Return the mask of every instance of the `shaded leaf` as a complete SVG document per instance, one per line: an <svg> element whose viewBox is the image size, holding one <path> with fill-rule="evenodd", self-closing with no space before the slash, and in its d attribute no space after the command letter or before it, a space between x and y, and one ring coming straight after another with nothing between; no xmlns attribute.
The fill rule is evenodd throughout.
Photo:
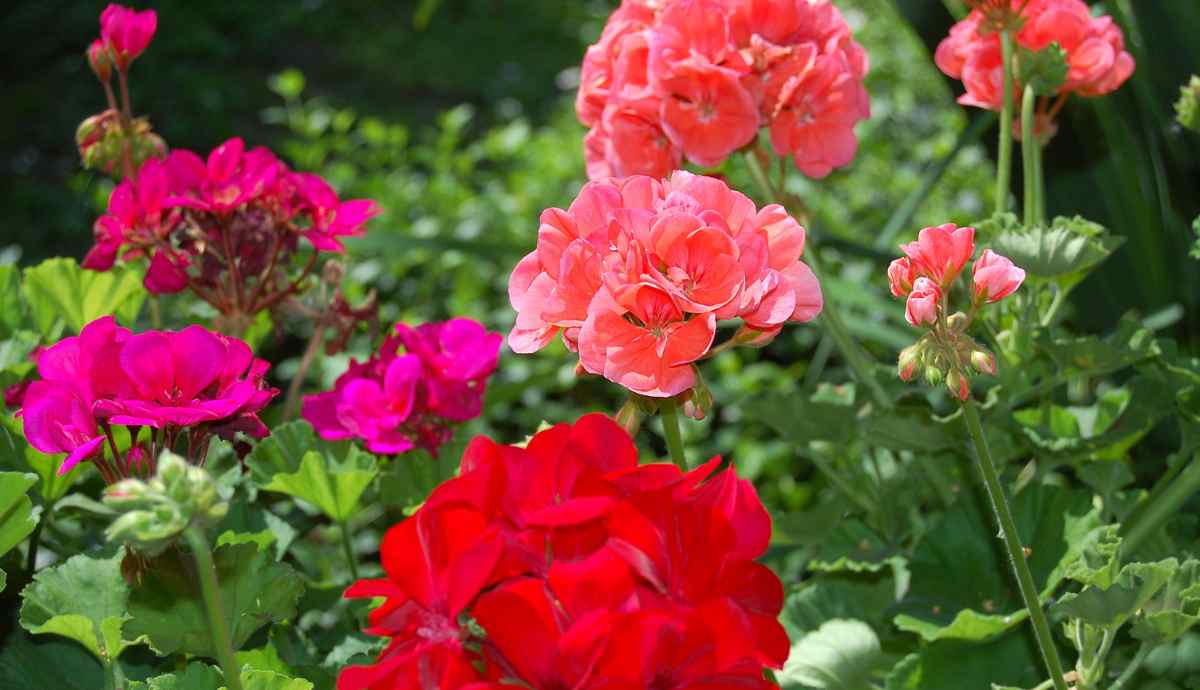
<svg viewBox="0 0 1200 690"><path fill-rule="evenodd" d="M19 544L35 529L37 522L33 515L33 505L26 493L29 488L38 481L34 474L15 472L0 472L0 555L4 554Z"/></svg>
<svg viewBox="0 0 1200 690"><path fill-rule="evenodd" d="M1144 615L1134 623L1132 630L1133 636L1146 642L1157 643L1167 642L1178 638L1188 631L1200 621L1200 560L1191 559L1180 564L1163 588L1143 607Z"/></svg>
<svg viewBox="0 0 1200 690"><path fill-rule="evenodd" d="M223 678L221 673L218 669L197 661L193 661L181 672L157 676L150 678L143 683L131 683L128 690L213 690L223 685Z"/></svg>
<svg viewBox="0 0 1200 690"><path fill-rule="evenodd" d="M1052 43L1037 51L1022 47L1017 48L1017 78L1020 83L1031 86L1038 95L1046 96L1055 95L1065 81L1068 71L1066 52L1056 43Z"/></svg>
<svg viewBox="0 0 1200 690"><path fill-rule="evenodd" d="M822 624L834 619L853 619L865 621L878 629L885 629L889 609L895 604L896 588L894 580L890 577L861 577L819 576L809 580L787 595L780 619L791 639L796 639L819 628Z"/></svg>
<svg viewBox="0 0 1200 690"><path fill-rule="evenodd" d="M793 644L787 663L776 678L783 688L816 688L832 690L858 690L871 686L874 679L882 674L890 664L881 650L878 637L869 625L859 620L835 619L823 623L820 628L804 636Z"/></svg>
<svg viewBox="0 0 1200 690"><path fill-rule="evenodd" d="M894 450L907 450L930 453L948 449L961 448L964 439L962 434L944 422L938 421L926 406L899 406L884 413L872 415L861 423L869 443Z"/></svg>
<svg viewBox="0 0 1200 690"><path fill-rule="evenodd" d="M436 458L421 449L381 461L386 463L380 476L380 498L385 504L410 510L420 505L436 487L455 475L457 471L456 463L447 458L458 456L448 453Z"/></svg>
<svg viewBox="0 0 1200 690"><path fill-rule="evenodd" d="M747 404L748 414L765 422L792 444L800 445L819 440L841 443L847 443L854 435L857 423L854 408L846 404L809 400L804 393L774 394Z"/></svg>
<svg viewBox="0 0 1200 690"><path fill-rule="evenodd" d="M1013 260L1015 264L1022 267L1031 281L1053 281L1058 283L1061 289L1069 289L1082 280L1088 273L1109 256L1124 242L1123 238L1112 234L1101 225L1077 216L1072 218L1056 217L1049 227L1009 227L996 234L991 243L994 250Z"/></svg>
<svg viewBox="0 0 1200 690"><path fill-rule="evenodd" d="M129 325L135 320L146 296L139 271L129 266L118 266L106 272L89 271L80 267L73 259L59 257L47 260L36 266L24 269L22 291L34 322L38 329L48 337L57 336L60 323L73 333L78 333L84 325L101 316L112 314L122 323Z"/></svg>
<svg viewBox="0 0 1200 690"><path fill-rule="evenodd" d="M6 690L94 690L103 687L103 670L95 658L76 643L57 636L32 636L14 623L0 647L0 686Z"/></svg>
<svg viewBox="0 0 1200 690"><path fill-rule="evenodd" d="M1156 563L1132 563L1123 567L1114 581L1107 587L1088 586L1078 593L1070 592L1063 595L1051 609L1058 614L1081 620L1098 628L1117 629L1133 616L1164 587L1178 568L1178 562L1174 558Z"/></svg>
<svg viewBox="0 0 1200 690"><path fill-rule="evenodd" d="M224 613L229 622L235 648L240 648L251 635L264 625L293 617L304 586L301 576L290 566L275 562L269 552L261 551L253 544L224 545L214 550ZM146 577L146 581L132 593L129 608L132 618L125 626L130 634L145 635L154 649L163 655L180 652L209 657L215 656L191 563L185 569L182 559L162 559Z"/></svg>
<svg viewBox="0 0 1200 690"><path fill-rule="evenodd" d="M949 640L934 642L899 662L887 677L886 690L948 690L983 689L995 684L1019 687L1030 687L1042 680L1042 662L1032 641L1018 630L986 643Z"/></svg>

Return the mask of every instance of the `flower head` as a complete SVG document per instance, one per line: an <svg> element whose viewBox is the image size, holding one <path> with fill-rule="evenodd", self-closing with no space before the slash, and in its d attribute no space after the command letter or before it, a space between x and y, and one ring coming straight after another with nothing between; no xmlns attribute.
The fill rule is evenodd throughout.
<svg viewBox="0 0 1200 690"><path fill-rule="evenodd" d="M748 331L740 341L764 345L786 322L804 322L815 318L822 308L822 294L812 271L801 261L806 231L777 204L759 208L718 179L677 172L666 180L638 176L587 183L568 210L550 209L543 213L537 248L518 263L510 278L509 295L518 318L508 338L509 347L522 354L539 350L560 333L568 348L579 353L581 370L606 377L640 394L664 398L685 392L695 384L694 364L710 351L718 320L740 318Z"/></svg>
<svg viewBox="0 0 1200 690"><path fill-rule="evenodd" d="M744 687L767 690L763 667L780 668L788 653L788 639L777 619L783 600L782 584L770 570L754 561L767 549L771 522L752 486L716 459L686 474L672 465L639 465L634 441L611 420L597 413L535 434L524 447L500 445L480 436L467 447L458 476L437 488L415 515L390 530L381 548L385 579L359 581L346 596L384 598L372 614L368 633L392 638L374 664L344 668L338 680L339 690L396 688L419 677L449 689L483 681L536 688L589 687Z"/></svg>
<svg viewBox="0 0 1200 690"><path fill-rule="evenodd" d="M111 438L111 426L129 427L134 451L140 448L139 431L146 427L148 448L167 450L178 439L186 439L189 460L201 461L212 434L231 439L239 432L261 438L269 433L256 414L279 392L265 385L266 361L255 359L246 343L193 326L178 332L154 331L134 335L108 315L86 325L78 336L68 337L43 350L38 357L39 379L31 384L23 400L24 430L31 445L44 453L68 453L59 471L63 475L82 460L95 459L105 478L111 482L139 471L141 463L133 463L134 452L105 460L103 443Z"/></svg>
<svg viewBox="0 0 1200 690"><path fill-rule="evenodd" d="M104 46L110 53L112 59L118 70L124 71L146 48L152 40L157 28L157 13L153 10L138 11L115 3L107 6L100 15L101 37Z"/></svg>
<svg viewBox="0 0 1200 690"><path fill-rule="evenodd" d="M905 315L908 322L914 326L932 325L938 319L938 306L943 294L938 285L928 278L920 277L914 282L912 290L907 298Z"/></svg>
<svg viewBox="0 0 1200 690"><path fill-rule="evenodd" d="M916 275L928 278L943 289L952 283L970 259L974 251L974 227L958 227L951 223L938 226L925 228L920 231L917 241L901 245L901 249L906 255L910 263L910 270Z"/></svg>
<svg viewBox="0 0 1200 690"><path fill-rule="evenodd" d="M397 323L395 335L386 339L380 351L365 362L354 361L330 391L306 396L302 404L302 415L324 439L334 439L361 438L370 452L386 454L402 453L418 446L434 453L449 438L453 424L473 419L480 414L487 380L495 369L502 336L469 319L458 318L442 323L424 324L416 328Z"/></svg>
<svg viewBox="0 0 1200 690"><path fill-rule="evenodd" d="M650 3L640 0L625 0L610 18L598 42L589 48L583 62L576 108L580 121L591 129L584 143L590 179L641 174L664 178L684 157L699 165L712 166L753 141L759 129L768 126L776 153L792 157L803 174L820 178L852 161L858 146L853 126L869 115L869 99L861 83L868 67L865 50L853 39L848 24L829 0L678 0Z"/></svg>

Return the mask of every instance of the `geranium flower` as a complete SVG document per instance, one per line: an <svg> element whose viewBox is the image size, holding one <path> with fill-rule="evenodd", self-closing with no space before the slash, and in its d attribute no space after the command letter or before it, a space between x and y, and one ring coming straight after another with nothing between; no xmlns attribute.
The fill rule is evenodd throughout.
<svg viewBox="0 0 1200 690"><path fill-rule="evenodd" d="M46 453L69 453L59 470L62 475L86 458L95 460L106 480L112 481L146 470L153 472L153 460L159 450L171 449L178 438L187 438L187 458L201 463L212 433L232 440L238 432L261 438L269 433L256 414L279 392L265 385L266 361L256 360L246 343L193 326L178 332L152 331L136 335L118 326L110 315L86 324L79 336L68 337L41 351L38 357L39 380L32 382L22 404L26 437L34 447ZM128 426L133 446L128 453L105 460L102 443L107 440L116 453L111 426ZM141 447L140 428L146 427L148 452ZM148 455L151 463L131 462Z"/></svg>
<svg viewBox="0 0 1200 690"><path fill-rule="evenodd" d="M518 263L510 278L509 295L518 316L507 341L515 352L529 353L543 348L560 332L567 347L579 353L582 370L604 376L642 395L669 397L690 389L696 381L692 365L710 351L718 320L741 319L748 330L761 334L755 344L768 342L784 323L809 321L819 315L823 303L820 288L810 269L801 261L806 231L778 204L760 208L718 179L678 172L666 181L640 176L587 183L568 210L552 209L543 212L537 248Z"/></svg>
<svg viewBox="0 0 1200 690"><path fill-rule="evenodd" d="M118 4L109 4L100 14L101 39L119 70L124 71L146 48L152 40L157 28L157 16L154 10L137 11Z"/></svg>
<svg viewBox="0 0 1200 690"><path fill-rule="evenodd" d="M755 562L770 539L770 519L750 484L716 459L686 475L671 464L639 465L634 441L611 419L592 413L572 425L561 424L535 434L523 447L502 445L481 437L470 442L457 476L437 488L415 515L390 530L382 548L386 580L361 580L346 595L386 599L372 614L368 633L392 638L374 665L347 668L339 678L338 690L379 689L404 686L418 676L449 689L484 678L495 687L519 686L540 689L620 687L768 687L763 667L781 667L790 645L777 619L784 599L782 585L769 569Z"/></svg>
<svg viewBox="0 0 1200 690"><path fill-rule="evenodd" d="M938 305L942 296L941 290L936 283L925 277L920 277L914 282L912 292L907 296L905 316L908 322L914 326L930 325L936 322L938 318Z"/></svg>
<svg viewBox="0 0 1200 690"><path fill-rule="evenodd" d="M901 250L906 254L915 275L927 277L942 289L952 283L970 259L974 251L974 227L958 227L951 223L938 226L928 227L920 230L917 241L901 245Z"/></svg>
<svg viewBox="0 0 1200 690"><path fill-rule="evenodd" d="M590 179L641 174L662 177L677 167L681 154L698 165L713 166L753 141L760 127L768 126L776 153L792 156L802 173L818 178L852 161L857 148L854 124L869 116L869 99L861 83L869 66L864 49L854 41L845 19L828 0L677 0L661 3L627 0L610 17L600 39L585 55L575 107L581 122L592 129L584 141Z"/></svg>
<svg viewBox="0 0 1200 690"><path fill-rule="evenodd" d="M450 436L452 424L475 418L480 414L487 380L495 369L502 335L486 331L482 325L468 319L455 319L442 323L431 323L414 328L398 323L395 334L384 341L380 351L365 362L352 361L350 367L335 383L333 390L308 396L303 399L301 414L323 438L334 440L358 438L363 440L368 450L383 454L398 454L420 446L434 453Z"/></svg>
<svg viewBox="0 0 1200 690"><path fill-rule="evenodd" d="M994 303L1015 292L1023 282L1026 274L1024 270L1015 266L1011 260L986 248L974 264L972 272L974 299Z"/></svg>

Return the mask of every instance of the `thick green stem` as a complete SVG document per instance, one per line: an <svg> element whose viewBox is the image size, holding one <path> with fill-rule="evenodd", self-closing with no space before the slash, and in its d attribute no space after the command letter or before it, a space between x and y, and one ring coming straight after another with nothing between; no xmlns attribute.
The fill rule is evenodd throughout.
<svg viewBox="0 0 1200 690"><path fill-rule="evenodd" d="M126 680L123 673L123 669L115 658L108 663L104 665L105 690L125 690L126 686Z"/></svg>
<svg viewBox="0 0 1200 690"><path fill-rule="evenodd" d="M1010 188L1013 140L1012 130L1013 116L1012 92L1013 88L1012 61L1012 37L1008 30L1000 31L1003 60L1003 97L999 128L999 140L995 197L995 211L999 213L1007 210Z"/></svg>
<svg viewBox="0 0 1200 690"><path fill-rule="evenodd" d="M1062 664L1052 636L1051 630L1039 599L1038 591L1028 564L1005 493L989 450L979 416L972 402L968 401L962 404L963 416L975 447L978 465L993 507L1014 572L1016 576L1021 594L1033 624L1036 640L1042 654L1048 672L1056 690L1067 690Z"/></svg>
<svg viewBox="0 0 1200 690"><path fill-rule="evenodd" d="M681 435L676 401L672 398L665 398L660 401L659 412L664 436L671 459L685 473L689 468L684 451Z"/></svg>
<svg viewBox="0 0 1200 690"><path fill-rule="evenodd" d="M338 523L340 531L342 544L347 563L353 580L356 581L360 579L358 567L353 548L352 536L349 529L348 522L343 521Z"/></svg>
<svg viewBox="0 0 1200 690"><path fill-rule="evenodd" d="M1166 476L1155 489L1142 500L1141 504L1121 528L1122 551L1127 556L1136 552L1143 542L1179 510L1200 488L1200 453L1196 453L1184 469L1173 477Z"/></svg>
<svg viewBox="0 0 1200 690"><path fill-rule="evenodd" d="M1024 221L1026 225L1038 224L1039 193L1038 186L1039 174L1037 170L1038 155L1036 150L1039 145L1034 135L1034 108L1036 96L1032 86L1026 86L1023 97L1021 115L1023 167L1024 195Z"/></svg>
<svg viewBox="0 0 1200 690"><path fill-rule="evenodd" d="M223 671L228 690L242 690L239 668L235 660L231 637L227 622L223 612L217 573L207 538L197 526L190 526L184 530L184 536L190 547L195 561L203 602L207 617L210 633L219 663Z"/></svg>

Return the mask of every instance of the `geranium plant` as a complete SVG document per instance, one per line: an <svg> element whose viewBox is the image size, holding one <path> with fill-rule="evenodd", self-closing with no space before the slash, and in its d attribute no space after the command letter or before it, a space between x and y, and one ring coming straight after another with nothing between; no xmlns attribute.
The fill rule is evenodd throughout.
<svg viewBox="0 0 1200 690"><path fill-rule="evenodd" d="M540 214L527 213L515 247L478 232L443 252L506 266L463 299L440 281L407 301L394 295L419 275L378 269L402 213L371 199L391 184L354 186L353 163L307 171L323 160L283 146L293 163L231 135L204 156L168 145L130 104L130 69L147 70L157 13L110 4L84 57L108 103L76 131L83 166L114 180L81 263L61 257L21 271L0 264L0 372L0 588L11 631L0 639L0 686L122 690L693 689L1183 688L1194 682L1200 590L1200 359L1166 335L1170 314L1127 315L1098 335L1075 330L1072 296L1121 244L1122 236L1080 216L1047 218L1046 170L1070 95L1099 99L1137 77L1124 23L1077 0L974 0L927 61L963 86L959 104L999 112L993 213L915 228L916 198L882 239L826 236L814 198L838 198L844 169L873 154L862 131L871 116L865 24L878 18L830 0L623 0L582 57L574 112L589 131L570 130L578 184ZM435 146L414 157L435 168L431 190L473 169L452 154L450 115ZM348 116L335 128L353 143L330 149L373 159L388 127ZM275 81L294 122L307 117L294 72ZM1192 127L1196 88L1184 86L1179 123ZM1013 140L1022 146L1020 193L1011 190ZM890 349L859 339L870 327L886 330ZM867 304L875 321L845 317Z"/></svg>

